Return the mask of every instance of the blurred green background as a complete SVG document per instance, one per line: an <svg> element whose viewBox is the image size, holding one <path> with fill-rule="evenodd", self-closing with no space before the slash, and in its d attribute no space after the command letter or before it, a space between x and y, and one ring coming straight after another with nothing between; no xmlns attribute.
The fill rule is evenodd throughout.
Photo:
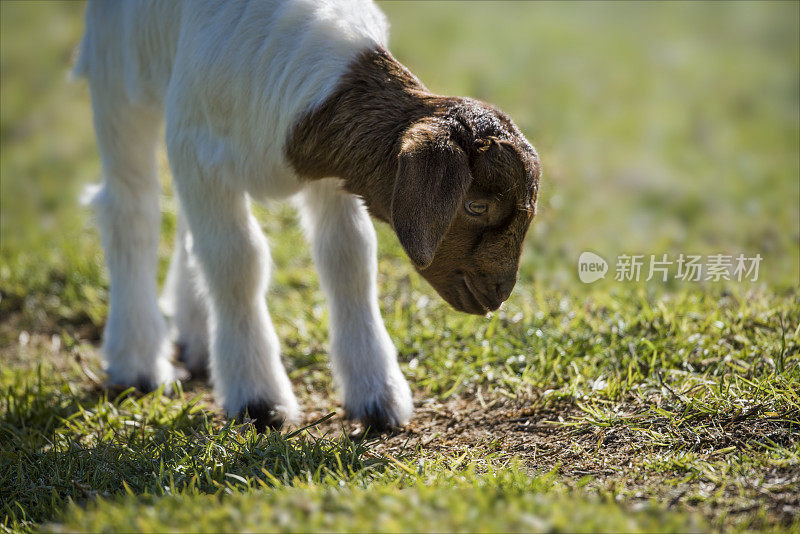
<svg viewBox="0 0 800 534"><path fill-rule="evenodd" d="M544 167L539 214L528 237L518 292L531 291L533 281L570 292L607 291L613 284L613 262L620 253L763 255L759 283L772 290L797 286L800 231L798 146L800 142L798 2L668 3L382 2L391 25L391 51L437 93L472 96L492 102L511 115L540 152ZM93 134L86 82L67 82L83 27L81 2L1 2L1 38L0 271L2 278L1 313L22 312L18 326L44 329L103 324L106 283L99 240L90 213L77 202L84 184L99 181L100 169ZM291 209L277 205L259 210L274 247L276 269L273 291L293 300L292 288L317 283ZM411 270L390 230L380 224L381 280L388 304L405 298L399 281L407 281L417 291L434 296ZM612 264L608 278L589 287L579 283L576 273L577 258L583 250L598 252ZM161 161L165 184L162 271L168 257L174 221L166 162L162 152ZM710 284L684 284L688 290L706 291ZM649 282L657 289L675 283Z"/></svg>
<svg viewBox="0 0 800 534"><path fill-rule="evenodd" d="M576 257L584 250L592 250L611 260L621 253L763 254L766 281L777 284L798 283L799 204L798 129L800 122L798 71L798 3L761 3L539 3L444 4L388 4L384 4L392 24L392 51L437 92L468 95L496 103L513 117L539 150L544 166L540 212L529 241L526 270L531 277L574 281Z"/></svg>

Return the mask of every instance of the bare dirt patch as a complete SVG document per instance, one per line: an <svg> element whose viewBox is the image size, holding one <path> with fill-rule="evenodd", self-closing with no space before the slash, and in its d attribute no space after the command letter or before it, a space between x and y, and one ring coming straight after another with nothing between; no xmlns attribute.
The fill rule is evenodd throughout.
<svg viewBox="0 0 800 534"><path fill-rule="evenodd" d="M498 398L488 401L476 393L453 397L443 401L417 399L413 420L404 429L380 435L371 447L375 454L409 458L432 457L442 453L455 459L470 451L473 457L489 454L501 459L518 458L534 475L555 471L569 484L585 484L598 490L614 493L615 498L635 504L654 500L669 508L678 507L700 512L713 523L723 516L751 515L760 510L766 515L754 524L790 525L800 513L800 466L781 463L746 462L727 473L714 472L726 468L728 456L760 450L768 443L789 443L800 438L798 426L786 423L794 414L764 415L757 406L740 415L710 417L700 425L673 428L666 417L643 417L633 425L624 424L602 427L586 422L585 415L574 402L563 400L550 400L533 392L521 398ZM365 430L357 424L334 417L314 427L313 434L341 435L342 430L360 438ZM669 443L657 443L643 429L657 431L670 437ZM620 410L629 413L644 412L644 406L631 403ZM307 406L307 424L323 414Z"/></svg>

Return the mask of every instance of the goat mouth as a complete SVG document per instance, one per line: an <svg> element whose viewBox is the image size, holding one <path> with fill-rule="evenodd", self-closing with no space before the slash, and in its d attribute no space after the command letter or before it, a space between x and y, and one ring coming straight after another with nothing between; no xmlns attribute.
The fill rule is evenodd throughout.
<svg viewBox="0 0 800 534"><path fill-rule="evenodd" d="M485 315L494 308L486 304L480 292L476 291L466 275L462 275L462 280L467 299L472 301L469 306L464 306L465 311L481 315ZM481 310L479 311L472 311L474 310Z"/></svg>

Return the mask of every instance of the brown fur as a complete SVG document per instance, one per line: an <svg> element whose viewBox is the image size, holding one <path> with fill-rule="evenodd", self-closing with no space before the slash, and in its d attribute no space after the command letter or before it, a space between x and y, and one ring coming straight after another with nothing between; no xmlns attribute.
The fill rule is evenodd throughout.
<svg viewBox="0 0 800 534"><path fill-rule="evenodd" d="M348 191L361 196L372 215L390 224L416 267L449 304L462 311L481 314L496 308L507 298L515 282L523 239L535 212L540 168L537 153L506 115L486 103L466 98L442 97L429 92L407 69L380 47L358 57L331 97L297 124L286 146L286 156L298 174L309 179L340 177ZM479 218L468 214L463 205L469 200L489 201L489 211Z"/></svg>

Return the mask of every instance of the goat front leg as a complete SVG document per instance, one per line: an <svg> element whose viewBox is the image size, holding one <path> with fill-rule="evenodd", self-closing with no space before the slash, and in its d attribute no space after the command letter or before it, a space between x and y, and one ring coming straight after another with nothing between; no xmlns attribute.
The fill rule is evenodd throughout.
<svg viewBox="0 0 800 534"><path fill-rule="evenodd" d="M409 420L413 407L410 389L398 365L396 351L382 320L377 301L377 241L374 228L364 205L357 197L341 190L339 180L326 179L309 184L301 194L300 205L304 226L312 242L312 252L319 274L321 285L329 301L330 313L330 349L335 377L342 391L347 416L360 420L373 429L404 425Z"/></svg>
<svg viewBox="0 0 800 534"><path fill-rule="evenodd" d="M281 363L279 343L266 306L265 293L268 282L270 262L268 246L257 222L250 212L247 194L229 189L207 175L194 179L185 176L178 161L174 166L179 195L193 238L192 252L198 260L209 293L211 338L210 370L215 390L229 417L250 416L259 431L281 427L284 421L297 419L298 408L289 379Z"/></svg>

